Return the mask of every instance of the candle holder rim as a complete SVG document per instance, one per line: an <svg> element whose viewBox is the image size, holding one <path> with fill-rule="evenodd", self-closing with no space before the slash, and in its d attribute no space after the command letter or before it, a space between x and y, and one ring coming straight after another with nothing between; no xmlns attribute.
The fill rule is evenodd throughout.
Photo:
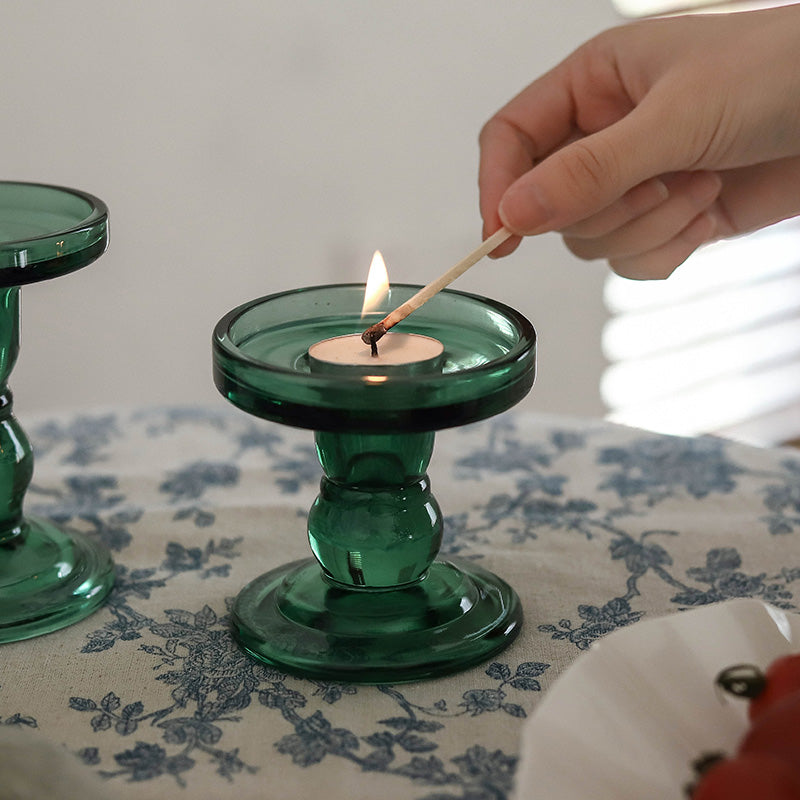
<svg viewBox="0 0 800 800"><path fill-rule="evenodd" d="M506 304L475 293L445 288L439 294L460 296L490 305L494 309L512 318L520 326L520 341L506 353L490 361L462 369L455 373L445 373L417 375L392 375L392 381L411 384L429 385L443 382L496 369L502 365L517 362L536 347L536 332L531 322L522 314ZM273 365L244 353L232 340L229 334L230 328L243 314L267 301L302 292L334 288L363 288L365 283L349 282L347 283L312 285L265 295L246 302L230 310L218 321L213 334L213 346L225 355L250 366L288 376L298 377L299 373L289 368ZM310 373L302 373L302 380L323 385L332 378L327 374ZM337 375L337 379L358 384L363 383L364 374ZM391 283L392 288L402 288L415 291L423 287L415 284Z"/></svg>
<svg viewBox="0 0 800 800"><path fill-rule="evenodd" d="M0 190L7 186L20 186L53 190L73 195L89 203L91 207L90 213L84 218L75 224L66 228L59 228L39 235L9 240L0 239L0 249L13 250L15 246L23 245L57 236L76 232L94 225L101 221L108 219L108 208L104 201L92 194L84 191L60 185L34 182L0 180Z"/></svg>
<svg viewBox="0 0 800 800"><path fill-rule="evenodd" d="M8 288L32 283L69 273L89 264L101 256L107 248L109 239L108 223L109 211L105 202L89 192L56 184L33 182L0 180L0 201L4 189L13 188L36 190L40 189L61 195L68 195L88 205L88 213L82 216L75 215L72 223L63 227L55 227L42 233L10 239L0 239L0 287ZM68 237L72 239L65 248L64 242ZM24 253L24 259L18 258Z"/></svg>

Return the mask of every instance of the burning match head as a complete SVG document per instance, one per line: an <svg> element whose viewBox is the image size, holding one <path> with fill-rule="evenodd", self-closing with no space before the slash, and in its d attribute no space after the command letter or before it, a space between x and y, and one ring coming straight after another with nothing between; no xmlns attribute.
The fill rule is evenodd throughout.
<svg viewBox="0 0 800 800"><path fill-rule="evenodd" d="M363 342L371 347L372 356L377 356L377 343L385 334L388 331L382 321L369 327L363 332L361 337Z"/></svg>

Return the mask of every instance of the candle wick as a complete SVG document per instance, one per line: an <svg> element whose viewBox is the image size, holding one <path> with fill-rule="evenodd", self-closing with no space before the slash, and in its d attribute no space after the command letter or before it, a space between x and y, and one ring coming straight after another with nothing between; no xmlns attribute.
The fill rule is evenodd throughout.
<svg viewBox="0 0 800 800"><path fill-rule="evenodd" d="M371 352L371 356L374 357L378 357L377 339L372 339L370 342Z"/></svg>

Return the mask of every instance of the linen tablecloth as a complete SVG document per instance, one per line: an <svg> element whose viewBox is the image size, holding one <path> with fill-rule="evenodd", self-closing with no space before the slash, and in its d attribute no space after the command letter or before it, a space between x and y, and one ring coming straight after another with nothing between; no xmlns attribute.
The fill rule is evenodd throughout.
<svg viewBox="0 0 800 800"><path fill-rule="evenodd" d="M743 595L795 610L800 595L800 453L787 449L759 449L712 438L669 437L595 421L510 413L468 427L438 432L429 473L434 493L447 519L442 554L475 560L513 584L521 598L526 620L518 640L493 660L448 678L394 686L360 687L292 677L246 658L233 644L226 619L232 598L247 581L285 562L309 556L304 524L321 476L310 432L263 422L223 405L219 408L163 408L107 411L21 420L35 447L36 467L25 510L61 521L107 543L117 564L117 584L107 604L89 618L60 632L0 647L0 728L30 729L29 739L54 742L83 768L101 777L107 798L279 798L493 800L511 796L522 725L553 681L579 654L606 633L641 620Z"/></svg>

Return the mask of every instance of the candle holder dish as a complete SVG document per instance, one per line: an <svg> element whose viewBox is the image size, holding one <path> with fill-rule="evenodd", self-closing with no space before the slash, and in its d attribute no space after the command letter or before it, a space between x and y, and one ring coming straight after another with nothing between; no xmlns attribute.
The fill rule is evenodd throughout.
<svg viewBox="0 0 800 800"><path fill-rule="evenodd" d="M444 343L444 363L429 371L381 371L311 370L308 347L322 339L360 331L383 317L386 308L360 318L363 285L350 284L300 289L255 300L230 311L216 326L213 339L214 384L228 400L247 413L287 425L312 429L324 477L308 517L308 537L314 557L281 566L253 580L237 597L232 615L234 636L248 654L286 671L312 678L357 683L396 683L448 674L487 659L513 641L521 625L522 613L517 595L505 581L472 562L436 558L442 540L443 518L426 473L433 448L435 431L481 420L511 408L531 390L535 370L535 332L521 314L500 303L462 292L441 291L403 323L403 331L433 337ZM385 302L387 310L412 296L418 287L395 284Z"/></svg>
<svg viewBox="0 0 800 800"><path fill-rule="evenodd" d="M104 202L86 193L60 187L28 183L0 182L0 643L21 640L54 631L84 618L99 606L113 586L113 562L104 547L79 532L63 530L51 521L23 514L23 498L33 473L33 453L27 437L13 414L8 379L19 353L19 300L20 286L57 277L84 267L102 255L108 244L108 213Z"/></svg>

